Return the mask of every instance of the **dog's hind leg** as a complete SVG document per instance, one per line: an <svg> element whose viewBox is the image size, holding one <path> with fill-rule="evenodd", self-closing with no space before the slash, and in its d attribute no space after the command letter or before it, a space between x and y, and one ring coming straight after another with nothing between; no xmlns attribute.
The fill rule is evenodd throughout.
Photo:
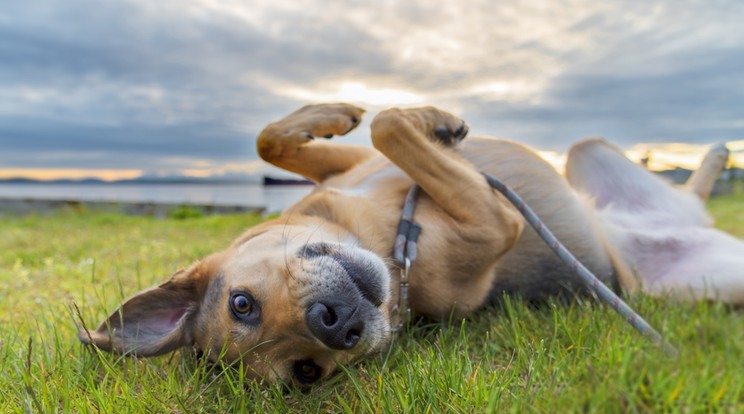
<svg viewBox="0 0 744 414"><path fill-rule="evenodd" d="M713 146L705 156L700 166L691 176L685 185L686 189L698 195L702 200L706 200L709 196L717 179L726 166L729 156L729 151L724 144L719 144Z"/></svg>
<svg viewBox="0 0 744 414"><path fill-rule="evenodd" d="M675 188L642 167L626 159L620 151L601 140L593 139L576 144L568 154L567 176L572 186L579 191L587 194L595 200L597 220L619 261L634 273L643 291L653 295L671 295L675 297L691 299L714 299L737 304L744 304L744 242L711 227L713 222L706 213L698 192ZM711 177L714 161L707 166L701 177Z"/></svg>
<svg viewBox="0 0 744 414"><path fill-rule="evenodd" d="M710 222L698 197L674 187L662 178L639 165L628 160L619 149L598 138L592 138L577 143L570 149L566 165L566 177L573 188L582 193L589 195L594 201L596 210L603 210L610 207L616 210L639 212L657 211L671 217L679 225L681 220L686 223L705 224Z"/></svg>
<svg viewBox="0 0 744 414"><path fill-rule="evenodd" d="M282 119L266 126L257 139L258 152L262 159L276 166L301 175L316 182L321 182L333 175L342 173L375 154L374 149L356 145L329 143L317 138L330 138L336 135L344 135L357 127L365 110L349 104L319 104L305 106Z"/></svg>

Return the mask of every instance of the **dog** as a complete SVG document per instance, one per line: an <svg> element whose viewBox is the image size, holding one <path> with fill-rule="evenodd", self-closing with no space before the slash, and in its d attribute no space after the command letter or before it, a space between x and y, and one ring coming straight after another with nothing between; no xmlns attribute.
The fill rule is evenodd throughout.
<svg viewBox="0 0 744 414"><path fill-rule="evenodd" d="M684 187L676 188L624 157L620 151L601 139L586 139L570 148L564 177L526 146L508 140L466 136L469 128L461 119L437 108L391 109L379 113L370 125L373 148L326 141L322 138L345 135L359 125L365 110L350 104L319 104L304 107L267 127L258 135L258 152L265 161L318 183L313 192L275 218L249 229L227 248L175 273L167 282L133 295L94 330L81 330L80 340L107 351L150 357L185 347L197 349L214 361L241 362L249 378L306 386L332 374L337 367L382 349L391 340L398 322L401 271L391 258L404 197L414 183L421 187L415 218L422 228L418 244L418 259L409 274L409 304L413 313L429 318L462 317L497 302L507 293L532 301L581 293L585 287L525 222L515 207L488 185L481 172L497 177L517 192L567 247L606 284L617 290L693 300L718 300L734 304L744 304L744 242L713 229L703 204L729 155L724 146L714 147Z"/></svg>

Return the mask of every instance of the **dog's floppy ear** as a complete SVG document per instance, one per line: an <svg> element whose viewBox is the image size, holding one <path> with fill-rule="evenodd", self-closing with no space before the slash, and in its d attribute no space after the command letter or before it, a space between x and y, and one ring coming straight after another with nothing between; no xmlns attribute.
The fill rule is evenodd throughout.
<svg viewBox="0 0 744 414"><path fill-rule="evenodd" d="M207 266L201 263L188 269L176 272L170 280L157 287L144 290L130 298L99 325L95 331L82 330L78 335L80 340L86 344L92 344L103 350L139 356L156 356L193 343L193 333L196 316L211 276L207 270Z"/></svg>

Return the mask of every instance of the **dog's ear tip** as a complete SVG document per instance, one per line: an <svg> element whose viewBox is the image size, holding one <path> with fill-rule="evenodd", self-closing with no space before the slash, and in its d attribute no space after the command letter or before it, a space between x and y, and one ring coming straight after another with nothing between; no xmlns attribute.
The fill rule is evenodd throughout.
<svg viewBox="0 0 744 414"><path fill-rule="evenodd" d="M100 333L96 331L91 331L83 329L78 332L78 338L84 345L89 346L95 346L103 350L106 350L110 349L110 344L111 342L109 337Z"/></svg>
<svg viewBox="0 0 744 414"><path fill-rule="evenodd" d="M92 333L85 329L83 329L79 331L77 336L78 338L83 344L88 345L93 343L92 337Z"/></svg>

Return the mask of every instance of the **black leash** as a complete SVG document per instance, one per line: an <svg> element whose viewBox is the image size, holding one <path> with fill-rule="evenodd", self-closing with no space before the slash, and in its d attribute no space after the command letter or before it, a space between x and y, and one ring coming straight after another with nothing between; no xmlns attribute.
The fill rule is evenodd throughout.
<svg viewBox="0 0 744 414"><path fill-rule="evenodd" d="M489 185L504 195L518 210L558 257L576 273L586 285L589 290L623 317L639 332L661 347L667 353L674 356L678 354L677 350L663 339L663 337L598 278L564 247L533 211L516 193L503 183L490 175L483 173ZM408 277L411 268L416 259L416 243L421 230L421 226L413 221L413 215L415 208L415 200L419 190L419 186L414 184L407 194L400 223L394 247L394 258L397 264L402 267L399 300L399 305L392 311L399 314L399 323L395 329L396 333L409 323L411 315L411 311L408 305Z"/></svg>

